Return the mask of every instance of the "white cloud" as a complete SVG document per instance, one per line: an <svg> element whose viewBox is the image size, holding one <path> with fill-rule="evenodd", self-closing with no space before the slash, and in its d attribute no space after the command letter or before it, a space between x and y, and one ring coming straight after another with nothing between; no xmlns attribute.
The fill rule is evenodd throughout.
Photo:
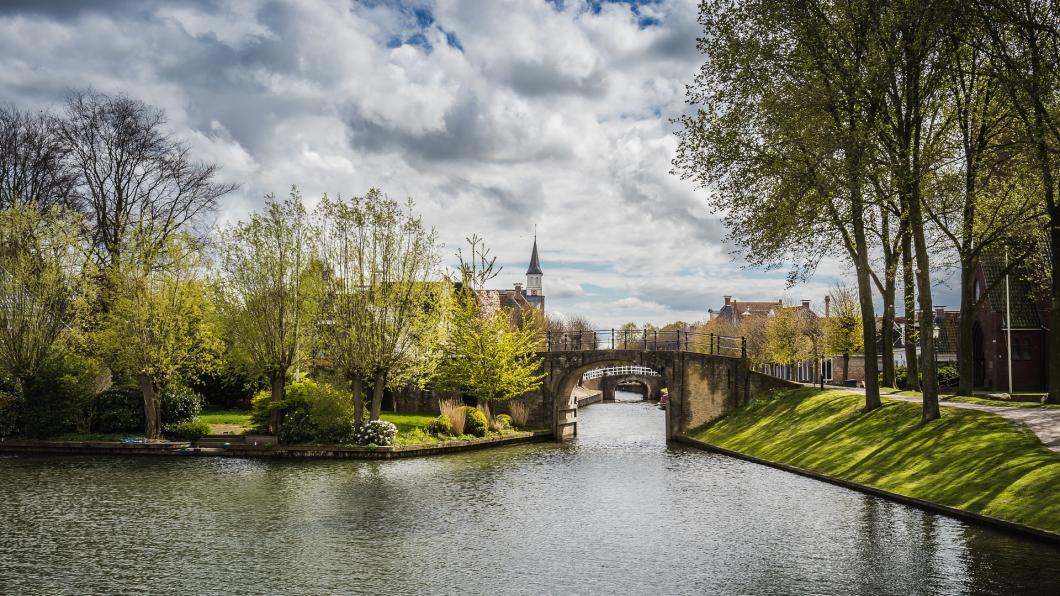
<svg viewBox="0 0 1060 596"><path fill-rule="evenodd" d="M741 270L732 262L719 219L707 211L704 194L668 173L676 142L668 119L684 111L684 88L702 61L694 46L698 30L695 0L669 0L638 8L659 24L642 28L626 3L604 3L597 12L576 1L565 2L561 11L548 2L439 0L404 7L396 3L351 3L338 0L266 0L235 3L150 2L131 10L98 8L66 13L0 11L0 100L35 109L57 107L67 89L91 85L105 92L124 92L166 109L175 132L192 144L197 156L221 164L223 177L241 186L217 216L221 222L243 217L269 191L283 196L296 183L312 202L323 193L351 195L377 185L394 198L414 197L426 220L437 228L448 257L470 232L484 235L506 267L496 283L505 286L522 281L536 223L549 307L570 314L583 314L601 325L700 318L726 294L773 300L785 293L783 276ZM826 282L791 293L818 298ZM842 269L829 263L830 275Z"/></svg>

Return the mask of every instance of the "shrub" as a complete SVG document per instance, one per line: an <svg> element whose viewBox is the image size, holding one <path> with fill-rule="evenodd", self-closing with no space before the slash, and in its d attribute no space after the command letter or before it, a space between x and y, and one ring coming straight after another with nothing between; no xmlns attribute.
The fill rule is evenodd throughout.
<svg viewBox="0 0 1060 596"><path fill-rule="evenodd" d="M0 437L9 437L21 435L23 431L22 420L24 409L24 401L21 396L11 391L0 391Z"/></svg>
<svg viewBox="0 0 1060 596"><path fill-rule="evenodd" d="M384 446L391 445L398 432L396 425L390 422L381 420L376 420L365 423L355 435L355 442L361 445L371 445Z"/></svg>
<svg viewBox="0 0 1060 596"><path fill-rule="evenodd" d="M464 409L465 416L464 433L477 437L484 437L488 431L489 425L488 420L482 412L476 408L469 406L465 406Z"/></svg>
<svg viewBox="0 0 1060 596"><path fill-rule="evenodd" d="M495 430L500 431L504 431L509 430L513 427L512 418L509 414L500 414L495 417L494 426Z"/></svg>
<svg viewBox="0 0 1060 596"><path fill-rule="evenodd" d="M143 394L139 388L126 387L110 389L99 394L95 400L94 414L91 426L93 431L100 433L134 432L143 431L145 423Z"/></svg>
<svg viewBox="0 0 1060 596"><path fill-rule="evenodd" d="M508 408L514 425L521 427L525 427L529 420L530 409L526 403L519 401L511 401Z"/></svg>
<svg viewBox="0 0 1060 596"><path fill-rule="evenodd" d="M271 401L271 393L267 390L259 392L253 399L251 418L256 429L262 431L268 428L270 415L273 409L278 408L285 412L279 440L288 443L348 443L354 440L354 413L352 393L338 389L329 384L306 379L289 385L285 389L285 398L277 404Z"/></svg>
<svg viewBox="0 0 1060 596"><path fill-rule="evenodd" d="M437 417L424 427L425 432L431 435L453 435L453 426L450 419L447 415L443 414Z"/></svg>
<svg viewBox="0 0 1060 596"><path fill-rule="evenodd" d="M465 407L462 401L451 399L439 400L439 410L442 415L449 418L452 432L453 435L458 436L464 434L465 420Z"/></svg>
<svg viewBox="0 0 1060 596"><path fill-rule="evenodd" d="M100 389L99 385L107 376L97 361L60 348L47 358L34 376L26 380L23 392L24 401L23 430L27 436L43 437L72 432L89 432L91 424L95 393Z"/></svg>
<svg viewBox="0 0 1060 596"><path fill-rule="evenodd" d="M196 418L168 425L164 427L164 432L165 436L171 439L180 440L193 441L209 434L210 430L209 425L201 419Z"/></svg>
<svg viewBox="0 0 1060 596"><path fill-rule="evenodd" d="M165 389L160 396L161 420L163 427L176 424L194 419L201 413L204 400L199 394L186 387L175 387Z"/></svg>

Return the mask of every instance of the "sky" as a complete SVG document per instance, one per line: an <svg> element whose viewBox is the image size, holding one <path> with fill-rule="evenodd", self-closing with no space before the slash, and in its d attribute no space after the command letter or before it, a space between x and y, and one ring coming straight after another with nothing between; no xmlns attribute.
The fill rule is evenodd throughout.
<svg viewBox="0 0 1060 596"><path fill-rule="evenodd" d="M788 289L783 271L752 270L734 256L719 217L708 209L706 192L669 173L677 141L671 119L686 111L684 89L703 61L694 44L700 34L695 0L610 2L571 0L384 0L110 1L6 0L0 4L0 101L26 109L58 111L71 88L123 93L165 110L172 132L190 145L196 158L221 165L220 178L240 186L217 210L217 225L230 223L261 207L265 194L286 195L295 184L311 207L323 195L359 196L374 186L396 199L413 198L426 223L436 228L447 263L469 234L483 235L503 269L493 284L503 288L524 280L536 227L548 311L587 317L602 329L634 322L699 321L728 294L742 300L810 299L819 310L830 285L849 274L840 262L825 262L814 281Z"/></svg>

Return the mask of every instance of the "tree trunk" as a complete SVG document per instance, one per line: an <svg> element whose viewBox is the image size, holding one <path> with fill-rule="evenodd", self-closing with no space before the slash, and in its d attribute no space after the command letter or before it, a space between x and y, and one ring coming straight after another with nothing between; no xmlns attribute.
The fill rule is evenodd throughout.
<svg viewBox="0 0 1060 596"><path fill-rule="evenodd" d="M883 303L883 313L881 326L882 385L888 387L895 387L894 342L894 328L896 293L896 267L894 263L888 263L884 288L882 295Z"/></svg>
<svg viewBox="0 0 1060 596"><path fill-rule="evenodd" d="M364 408L363 379L356 373L350 376L350 382L353 399L354 415L355 427L359 429L363 425L364 419Z"/></svg>
<svg viewBox="0 0 1060 596"><path fill-rule="evenodd" d="M1050 316L1050 327L1048 333L1047 373L1048 387L1047 401L1051 403L1060 403L1060 213L1055 212L1059 210L1054 208L1051 219L1051 266L1052 270L1050 300L1051 311Z"/></svg>
<svg viewBox="0 0 1060 596"><path fill-rule="evenodd" d="M374 376L373 383L373 391L370 415L370 420L379 420L381 413L381 408L384 391L386 378L386 371L382 370L377 370Z"/></svg>
<svg viewBox="0 0 1060 596"><path fill-rule="evenodd" d="M141 373L140 378L140 382L144 400L145 426L145 436L149 439L157 439L161 437L160 405L159 400L155 392L152 380L149 375L145 373Z"/></svg>
<svg viewBox="0 0 1060 596"><path fill-rule="evenodd" d="M283 411L277 406L284 398L285 371L272 373L270 377L271 389L271 400L273 407L270 416L270 420L269 431L278 437L282 429Z"/></svg>
<svg viewBox="0 0 1060 596"><path fill-rule="evenodd" d="M957 395L972 396L974 387L974 367L973 334L975 309L974 282L974 267L973 263L966 261L962 263L961 274L960 318L959 323L957 349L957 359L959 379Z"/></svg>
<svg viewBox="0 0 1060 596"><path fill-rule="evenodd" d="M875 324L875 312L873 302L873 288L869 270L867 242L865 238L863 206L860 195L860 188L852 203L853 226L857 253L856 266L859 300L863 325L865 389L865 411L870 411L881 406L878 378L878 369Z"/></svg>
<svg viewBox="0 0 1060 596"><path fill-rule="evenodd" d="M904 314L905 318L903 332L904 338L903 342L906 356L907 378L904 389L915 391L920 388L918 358L915 339L916 332L915 325L916 314L915 299L915 282L913 274L913 258L911 234L907 231L903 236L903 276Z"/></svg>
<svg viewBox="0 0 1060 596"><path fill-rule="evenodd" d="M931 294L931 274L919 195L915 189L910 192L908 203L917 269L916 274L919 310L920 317L919 342L921 349L921 365L923 369L923 382L921 387L923 406L922 421L928 422L939 418L937 371L935 359L934 324L934 313Z"/></svg>

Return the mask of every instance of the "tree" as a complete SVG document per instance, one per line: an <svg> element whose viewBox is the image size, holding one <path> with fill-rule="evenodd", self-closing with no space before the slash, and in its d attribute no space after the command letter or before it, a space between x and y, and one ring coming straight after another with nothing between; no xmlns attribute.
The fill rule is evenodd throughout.
<svg viewBox="0 0 1060 596"><path fill-rule="evenodd" d="M316 322L320 293L319 270L312 267L316 253L314 242L317 232L307 214L298 191L292 188L289 198L281 203L271 195L267 197L264 211L221 232L218 286L222 311L233 342L245 350L254 367L269 379L273 408L269 431L278 434L282 423L282 411L277 404L283 400L285 383L289 370L306 359L310 345L308 339Z"/></svg>
<svg viewBox="0 0 1060 596"><path fill-rule="evenodd" d="M80 219L75 213L54 207L42 213L35 203L18 203L0 211L0 366L20 385L33 376L45 360L55 343L69 326L74 316L76 300L82 291L83 252L78 233L81 225Z"/></svg>
<svg viewBox="0 0 1060 596"><path fill-rule="evenodd" d="M329 230L327 255L344 279L335 290L348 293L347 312L340 323L349 327L342 332L361 344L350 356L348 371L371 384L373 391L369 418L376 421L381 413L383 393L386 388L400 388L411 382L422 383L431 376L439 355L448 290L439 280L440 261L436 249L436 232L424 226L421 218L413 212L414 203L409 199L404 208L375 189L370 189L364 196L355 198L345 207L324 207L325 217L342 218L342 223ZM359 382L353 378L355 397Z"/></svg>
<svg viewBox="0 0 1060 596"><path fill-rule="evenodd" d="M34 114L20 111L12 106L0 106L0 209L31 202L44 211L54 206L73 207L73 188L76 177L66 158L68 151L56 133L53 119L44 113Z"/></svg>
<svg viewBox="0 0 1060 596"><path fill-rule="evenodd" d="M162 251L170 237L180 232L189 234L191 224L201 215L214 209L220 198L235 189L235 185L215 182L218 166L193 161L188 146L166 133L164 112L125 95L111 96L89 91L68 95L64 115L53 120L56 136L68 152L67 159L75 173L77 199L88 217L93 257L101 268L122 267L125 253L132 250L134 255ZM129 247L131 241L142 243L144 247Z"/></svg>
<svg viewBox="0 0 1060 596"><path fill-rule="evenodd" d="M843 355L842 379L846 380L849 376L849 360L851 355L864 352L864 328L857 297L853 290L845 286L837 285L829 292L830 302L830 316L824 320L824 345L828 353Z"/></svg>
<svg viewBox="0 0 1060 596"><path fill-rule="evenodd" d="M348 201L324 198L319 207L321 256L327 267L324 324L328 352L332 361L349 382L354 398L355 424L362 424L364 383L372 383L373 395L370 417L377 419L380 413L383 389L388 385L395 388L411 382L422 385L432 375L439 353L451 290L445 282L430 280L437 262L433 254L433 232L427 232L412 214L400 212L395 204L373 189L366 197Z"/></svg>
<svg viewBox="0 0 1060 596"><path fill-rule="evenodd" d="M104 318L104 325L98 336L100 347L104 348L111 362L123 365L135 372L143 394L146 425L145 436L152 440L161 435L161 413L158 391L173 382L190 380L217 367L222 346L220 331L207 285L195 275L201 268L196 242L180 234L171 238L161 250L142 254L133 264L107 270L114 299Z"/></svg>
<svg viewBox="0 0 1060 596"><path fill-rule="evenodd" d="M986 31L990 41L988 49L1000 86L1022 128L1021 148L1033 165L1037 185L1047 217L1051 277L1049 297L1050 310L1049 357L1047 366L1049 402L1060 403L1060 315L1060 240L1060 119L1060 7L1057 3L1035 0L982 0L975 3L981 27Z"/></svg>
<svg viewBox="0 0 1060 596"><path fill-rule="evenodd" d="M815 360L819 354L819 345L820 329L817 323L817 317L806 308L789 306L776 311L774 315L767 319L765 332L767 359L773 363L791 365L810 360Z"/></svg>
<svg viewBox="0 0 1060 596"><path fill-rule="evenodd" d="M482 256L489 253L484 246L471 239L482 240L474 236L467 240L471 247L469 259L458 253L460 261L461 289L457 294L456 305L445 346L445 355L438 369L436 385L445 390L458 391L481 402L505 401L520 397L539 388L545 375L541 368L541 359L538 354L540 326L534 317L524 317L513 326L511 314L503 308L493 308L480 300L485 280L490 278L491 265L485 269L479 266L486 260Z"/></svg>
<svg viewBox="0 0 1060 596"><path fill-rule="evenodd" d="M875 317L867 226L872 216L868 173L875 159L872 138L883 94L876 41L871 32L882 17L880 4L866 0L842 0L792 3L770 0L737 3L720 0L703 3L700 19L706 33L698 45L708 59L688 91L688 103L699 108L695 114L681 118L680 142L673 166L685 176L710 189L713 207L725 211L731 239L743 247L751 264L775 265L790 259L794 263L789 282L809 277L822 257L839 248L854 266L862 318ZM880 407L874 327L865 328L866 384L865 410Z"/></svg>

